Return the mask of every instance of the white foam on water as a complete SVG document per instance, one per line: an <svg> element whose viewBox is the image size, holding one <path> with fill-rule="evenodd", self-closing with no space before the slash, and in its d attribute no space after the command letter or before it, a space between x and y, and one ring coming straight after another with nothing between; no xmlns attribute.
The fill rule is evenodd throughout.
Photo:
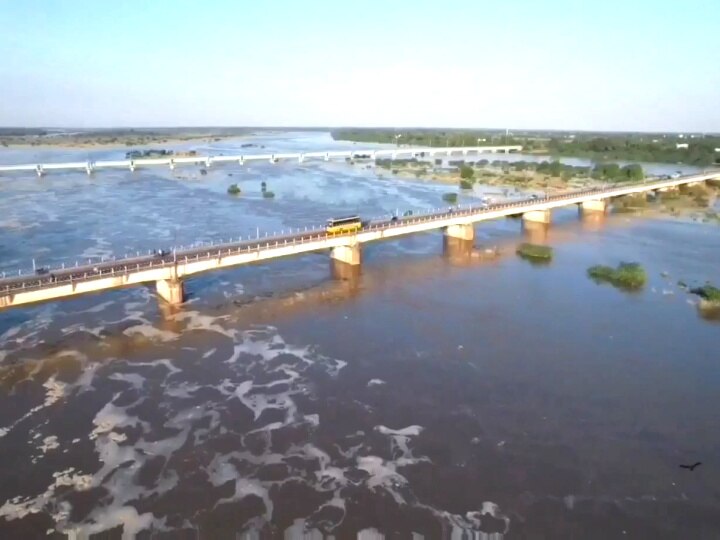
<svg viewBox="0 0 720 540"><path fill-rule="evenodd" d="M178 399L187 399L191 398L193 393L202 388L199 384L184 382L174 385L165 387L164 392L166 396Z"/></svg>
<svg viewBox="0 0 720 540"><path fill-rule="evenodd" d="M118 392L98 410L83 442L93 446L101 468L90 475L79 471L61 471L37 497L13 499L0 509L0 515L18 518L31 512L44 512L53 517L57 531L85 536L123 525L124 537L132 538L141 531L175 530L167 527L167 517L137 512L134 502L160 497L174 489L181 480L170 462L179 450L198 460L197 469L214 487L231 483L232 494L213 503L235 502L254 495L262 500L266 511L245 526L245 531L260 530L272 521L274 508L271 493L287 482L300 482L325 495L324 500L303 522L303 529L332 531L345 520L347 489L383 490L399 504L411 504L429 511L458 530L475 530L483 514L494 513L504 519L497 507L484 503L481 510L460 517L416 502L408 481L401 473L402 468L429 461L427 457L413 455L412 442L424 429L418 425L394 428L378 425L374 430L388 438L392 459L363 454L368 435L361 430L349 435L342 449L338 443L331 453L305 439L281 453L272 449L277 430L290 426L299 433L311 433L319 428L322 418L312 407L312 399L296 400L297 396L312 396L313 386L308 374L317 370L336 377L346 363L320 354L312 347L287 344L273 327L259 327L244 331L224 328L228 318L192 315L182 318L190 329L211 331L233 339L233 350L228 359L218 362L213 348L180 363L164 358L143 362L118 361L111 365L120 370L102 376L121 383ZM60 501L54 495L58 485L67 485L79 491L100 486L107 492L80 523L71 523L72 508L66 498ZM69 389L51 378L46 383L45 407L83 391L92 391L96 370L88 369ZM241 441L233 451L208 455L206 442L225 435L253 438L253 452ZM211 362L222 374L209 383L190 377L182 370ZM151 484L139 484L138 474L147 462L162 456L164 465ZM227 422L229 412L240 402L252 415L252 424L240 427ZM254 473L269 465L284 465L288 471L281 480L259 480ZM152 409L161 419L147 420L140 411L147 410L145 399L157 399L159 389L160 401ZM147 377L145 367L165 367L165 377ZM362 470L368 475L359 483L349 481L348 472ZM280 419L260 424L265 411L280 411ZM52 446L57 441L47 437L42 446ZM191 528L196 526L183 516L178 514ZM159 433L168 434L161 439L153 440Z"/></svg>
<svg viewBox="0 0 720 540"><path fill-rule="evenodd" d="M53 473L53 481L44 492L36 497L31 497L25 498L18 496L6 501L0 509L0 516L8 520L20 519L30 514L34 514L43 511L46 507L51 506L55 497L55 492L58 487L63 486L71 486L78 491L84 491L93 486L89 475L76 474L73 467Z"/></svg>
<svg viewBox="0 0 720 540"><path fill-rule="evenodd" d="M61 399L65 394L67 384L56 380L54 374L44 382L42 386L46 389L44 402L43 403L32 408L25 414L8 426L0 428L0 438L4 437L18 425L28 418L32 417L35 413L52 405Z"/></svg>
<svg viewBox="0 0 720 540"><path fill-rule="evenodd" d="M386 383L386 381L379 379L371 379L367 384L368 387L379 385L385 385Z"/></svg>
<svg viewBox="0 0 720 540"><path fill-rule="evenodd" d="M76 323L74 324L65 326L61 329L61 333L66 336L78 332L83 332L91 334L98 338L103 338L102 333L104 329L104 326L90 327L82 323Z"/></svg>
<svg viewBox="0 0 720 540"><path fill-rule="evenodd" d="M172 341L177 339L181 336L174 332L167 330L162 330L148 323L149 324L142 324L133 326L126 328L122 333L129 337L136 336L141 336L151 340L168 341Z"/></svg>
<svg viewBox="0 0 720 540"><path fill-rule="evenodd" d="M114 380L122 381L130 384L134 388L138 390L142 389L145 382L145 377L136 373L113 373L107 378Z"/></svg>
<svg viewBox="0 0 720 540"><path fill-rule="evenodd" d="M208 469L208 476L211 483L215 486L220 486L230 481L234 481L235 485L234 494L229 497L221 499L216 503L216 506L224 502L231 502L240 500L250 495L254 495L262 499L265 505L265 510L264 518L267 522L271 522L273 509L273 503L269 496L268 489L262 485L259 481L242 477L233 464L224 458L216 458Z"/></svg>
<svg viewBox="0 0 720 540"><path fill-rule="evenodd" d="M381 425L375 427L376 430L383 434L388 435L395 435L407 437L412 436L418 436L424 428L418 425L413 425L397 430Z"/></svg>
<svg viewBox="0 0 720 540"><path fill-rule="evenodd" d="M86 310L77 312L78 314L89 313L98 313L104 310L109 307L115 303L114 301L106 301L90 308Z"/></svg>
<svg viewBox="0 0 720 540"><path fill-rule="evenodd" d="M186 330L203 330L224 335L234 340L238 332L235 330L225 328L218 323L228 318L227 316L215 317L203 314L198 311L183 311L174 315L174 319L178 321L184 321L186 324Z"/></svg>
<svg viewBox="0 0 720 540"><path fill-rule="evenodd" d="M58 437L54 435L50 436L44 437L42 444L37 448L44 454L51 450L57 449L59 446Z"/></svg>

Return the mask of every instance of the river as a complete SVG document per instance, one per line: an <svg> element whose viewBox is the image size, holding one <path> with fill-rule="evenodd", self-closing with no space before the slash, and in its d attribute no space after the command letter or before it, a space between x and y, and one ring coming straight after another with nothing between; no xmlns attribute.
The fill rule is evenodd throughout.
<svg viewBox="0 0 720 540"><path fill-rule="evenodd" d="M186 282L189 303L178 311L159 304L152 289L140 287L0 313L0 537L39 538L107 532L105 538L303 538L303 534L400 538L531 538L720 538L720 432L716 415L720 407L720 324L702 317L693 298L678 283L720 282L720 228L717 224L611 214L602 219L580 219L573 209L555 211L551 228L525 231L517 220L479 223L472 252L444 252L442 234L433 233L364 246L362 273L334 280L326 254L309 255L200 276ZM203 176L195 169L102 172L91 177L76 173L0 177L0 271L64 263L313 225L331 216L358 213L367 217L440 206L448 186L380 178L363 166L324 162L212 168ZM172 146L228 154L250 142L266 147L255 152L352 148L324 133L271 133L243 139ZM587 279L588 266L636 260L646 268L650 279L643 291L629 294ZM2 151L2 163L116 157L126 151ZM554 247L553 263L537 267L515 256L514 247L529 236ZM236 182L244 194L231 198L225 189ZM277 197L262 199L262 180ZM484 256L487 246L500 250L497 259ZM677 465L702 461L692 473Z"/></svg>

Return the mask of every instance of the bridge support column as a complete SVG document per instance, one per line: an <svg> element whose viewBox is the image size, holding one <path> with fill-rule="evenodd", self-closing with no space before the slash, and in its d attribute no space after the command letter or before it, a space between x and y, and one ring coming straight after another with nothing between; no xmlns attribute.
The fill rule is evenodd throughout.
<svg viewBox="0 0 720 540"><path fill-rule="evenodd" d="M551 222L551 210L538 210L536 211L531 211L523 213L522 217L524 222L530 222L543 223L547 224Z"/></svg>
<svg viewBox="0 0 720 540"><path fill-rule="evenodd" d="M361 251L359 242L351 245L339 246L332 248L331 254L331 258L337 261L353 266L361 264Z"/></svg>
<svg viewBox="0 0 720 540"><path fill-rule="evenodd" d="M168 304L176 306L182 304L184 300L184 289L182 281L179 279L171 279L167 280L158 280L156 283L157 294L167 302Z"/></svg>
<svg viewBox="0 0 720 540"><path fill-rule="evenodd" d="M474 228L473 224L461 224L457 225L453 225L446 227L444 233L446 237L462 240L470 241L474 240Z"/></svg>
<svg viewBox="0 0 720 540"><path fill-rule="evenodd" d="M471 260L474 249L474 241L472 241L446 235L443 238L443 255L453 264L466 264Z"/></svg>
<svg viewBox="0 0 720 540"><path fill-rule="evenodd" d="M581 207L583 212L605 212L607 208L607 204L606 200L588 200L581 203Z"/></svg>
<svg viewBox="0 0 720 540"><path fill-rule="evenodd" d="M548 239L550 226L549 223L533 221L523 221L522 226L522 231L528 242L535 244L543 244L547 243Z"/></svg>

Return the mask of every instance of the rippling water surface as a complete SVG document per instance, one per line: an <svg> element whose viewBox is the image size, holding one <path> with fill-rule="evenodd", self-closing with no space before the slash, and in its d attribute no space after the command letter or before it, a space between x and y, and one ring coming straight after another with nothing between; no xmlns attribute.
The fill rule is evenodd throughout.
<svg viewBox="0 0 720 540"><path fill-rule="evenodd" d="M304 532L343 538L420 534L425 538L513 538L720 538L720 363L720 324L700 317L695 301L676 282L720 281L720 226L612 215L600 221L560 209L550 230L523 231L515 219L479 224L473 250L444 248L440 233L364 246L362 273L337 277L323 253L199 276L187 281L188 305L176 311L158 303L151 288L135 288L0 313L0 534L6 538L38 538L57 533L87 535L104 531L107 538L236 538L238 534L301 539ZM63 263L313 225L330 216L357 213L370 217L440 206L446 186L380 178L362 165L307 163L211 169L205 177L195 169L104 172L92 177L76 174L0 177L0 271ZM637 260L648 270L649 284L642 292L628 294L586 279L588 265ZM256 136L257 152L351 147L314 132ZM528 237L556 248L551 265L535 266L514 256L515 245ZM0 155L2 162L87 158L87 151L9 152ZM242 140L184 146L217 153L237 153ZM236 199L225 193L229 183L238 183L244 194ZM260 190L264 179L277 198L263 201ZM121 156L125 150L94 152L93 158ZM691 473L677 466L695 460L704 464ZM500 256L488 258L486 247L498 247Z"/></svg>

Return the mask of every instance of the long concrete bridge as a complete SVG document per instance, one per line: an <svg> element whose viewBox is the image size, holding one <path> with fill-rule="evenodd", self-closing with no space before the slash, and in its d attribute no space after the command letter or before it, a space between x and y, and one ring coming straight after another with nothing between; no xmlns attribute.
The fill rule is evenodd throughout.
<svg viewBox="0 0 720 540"><path fill-rule="evenodd" d="M237 164L242 165L247 162L262 162L277 163L281 161L296 161L301 163L308 160L367 159L389 159L411 158L422 156L432 157L442 155L449 156L488 153L503 153L518 152L522 150L522 146L504 146L444 147L401 147L386 149L374 149L338 151L324 151L292 153L249 154L229 155L175 156L171 155L158 158L151 158L53 163L41 163L0 166L0 173L25 172L35 172L39 177L51 171L83 171L89 174L105 169L127 169L134 171L140 168L163 166L173 169L180 165L198 165L206 167L223 164Z"/></svg>
<svg viewBox="0 0 720 540"><path fill-rule="evenodd" d="M0 308L14 307L37 302L66 298L88 293L155 282L158 295L172 305L179 305L184 301L183 280L200 273L312 252L329 251L333 259L351 267L361 265L361 244L440 229L451 239L471 242L474 238L474 223L511 216L522 216L525 221L550 223L552 209L565 206L578 205L586 212L604 212L612 198L652 191L661 191L720 178L720 171L658 181L649 181L606 188L574 191L542 198L535 198L489 205L468 206L404 217L365 222L360 230L351 234L332 235L322 228L292 232L280 235L199 247L152 255L105 261L100 263L68 268L55 268L40 275L36 273L0 279Z"/></svg>

